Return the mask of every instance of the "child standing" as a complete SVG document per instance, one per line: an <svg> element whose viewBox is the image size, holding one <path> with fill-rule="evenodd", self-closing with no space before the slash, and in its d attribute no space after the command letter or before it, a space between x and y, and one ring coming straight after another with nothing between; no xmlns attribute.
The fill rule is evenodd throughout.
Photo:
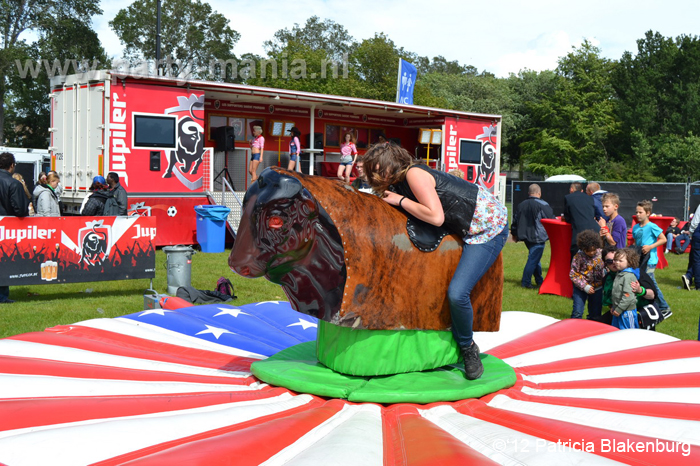
<svg viewBox="0 0 700 466"><path fill-rule="evenodd" d="M612 304L611 308L612 320L612 325L620 329L639 328L637 312L637 297L632 288L632 283L639 281L639 255L632 249L626 248L615 251L614 260L615 267L618 271L613 282L612 293ZM642 294L646 291L642 289Z"/></svg>
<svg viewBox="0 0 700 466"><path fill-rule="evenodd" d="M652 210L652 203L648 199L638 202L636 209L636 215L638 224L633 227L633 237L636 245L642 247L642 254L649 254L646 271L654 283L658 292L659 311L665 314L669 311L669 306L664 297L654 275L655 269L658 262L657 247L665 244L667 241L663 231L659 226L649 220Z"/></svg>
<svg viewBox="0 0 700 466"><path fill-rule="evenodd" d="M588 301L588 319L600 320L602 307L602 289L604 274L604 267L601 253L602 243L599 233L592 230L585 230L577 235L577 246L579 250L573 258L570 273L570 278L574 284L573 295L573 308L571 318L582 318L586 301Z"/></svg>
<svg viewBox="0 0 700 466"><path fill-rule="evenodd" d="M608 218L607 223L602 217L598 222L601 227L600 234L604 244L615 246L619 249L626 247L627 225L623 217L618 214L620 200L617 194L608 192L602 195L602 209L604 213Z"/></svg>

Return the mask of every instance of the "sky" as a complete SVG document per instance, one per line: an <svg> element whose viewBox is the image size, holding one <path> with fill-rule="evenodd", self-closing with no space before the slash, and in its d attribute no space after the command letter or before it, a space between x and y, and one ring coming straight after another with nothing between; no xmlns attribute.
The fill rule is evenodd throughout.
<svg viewBox="0 0 700 466"><path fill-rule="evenodd" d="M504 77L524 69L539 71L556 68L558 59L580 45L585 38L600 48L603 56L618 60L626 50L636 54L636 42L650 29L670 38L682 35L700 35L700 0L678 0L673 3L648 0L561 0L500 1L446 0L419 1L415 0L350 0L297 0L293 1L267 0L257 2L234 0L209 0L213 10L228 17L230 27L240 33L241 37L234 49L234 54L253 53L264 56L263 42L271 39L277 30L293 27L295 23L302 25L313 15L342 24L357 42L383 32L398 46L422 56L434 57L440 55L447 59ZM95 18L94 25L109 56L117 58L122 57L122 45L107 23L120 11L133 2L127 1L102 2L103 15Z"/></svg>

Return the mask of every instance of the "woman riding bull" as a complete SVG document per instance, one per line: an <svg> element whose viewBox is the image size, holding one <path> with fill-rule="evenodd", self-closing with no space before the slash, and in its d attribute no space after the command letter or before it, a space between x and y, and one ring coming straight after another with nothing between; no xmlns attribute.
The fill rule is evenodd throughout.
<svg viewBox="0 0 700 466"><path fill-rule="evenodd" d="M504 247L508 235L507 220L507 209L489 192L477 185L417 163L405 149L393 144L378 144L371 147L364 157L364 168L368 182L376 192L384 192L384 202L401 208L409 215L422 221L445 229L463 239L461 258L448 288L448 295L452 324L452 332L464 359L466 378L470 380L478 379L483 373L484 369L479 356L479 348L473 340L473 310L471 302L471 292L474 286L492 265Z"/></svg>

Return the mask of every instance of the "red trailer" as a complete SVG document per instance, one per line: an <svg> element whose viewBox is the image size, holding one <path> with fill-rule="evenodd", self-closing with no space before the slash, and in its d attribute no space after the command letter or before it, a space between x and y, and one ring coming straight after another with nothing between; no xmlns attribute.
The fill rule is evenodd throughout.
<svg viewBox="0 0 700 466"><path fill-rule="evenodd" d="M53 78L51 84L51 166L59 172L64 187L63 200L70 213L77 213L94 176L116 171L129 195L129 214L158 217L157 246L196 243L196 226L194 206L202 204L225 204L232 209L228 224L234 233L240 218L240 202L249 184L250 141L253 126L261 126L266 140L260 170L271 165L287 167L290 127L295 126L301 130L302 157L298 168L305 173L333 175L340 156L339 144L346 131L354 132L360 155L383 134L429 164L442 170L461 169L467 178L499 194L501 117L349 97L208 81L187 81L168 77L125 74L115 71L94 72Z"/></svg>

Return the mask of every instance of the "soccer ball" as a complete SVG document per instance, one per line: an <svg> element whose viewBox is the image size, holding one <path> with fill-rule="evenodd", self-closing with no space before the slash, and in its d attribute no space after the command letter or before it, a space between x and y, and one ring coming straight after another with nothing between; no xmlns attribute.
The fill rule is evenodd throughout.
<svg viewBox="0 0 700 466"><path fill-rule="evenodd" d="M167 209L167 213L169 217L173 217L177 215L177 210L175 206L171 206Z"/></svg>

